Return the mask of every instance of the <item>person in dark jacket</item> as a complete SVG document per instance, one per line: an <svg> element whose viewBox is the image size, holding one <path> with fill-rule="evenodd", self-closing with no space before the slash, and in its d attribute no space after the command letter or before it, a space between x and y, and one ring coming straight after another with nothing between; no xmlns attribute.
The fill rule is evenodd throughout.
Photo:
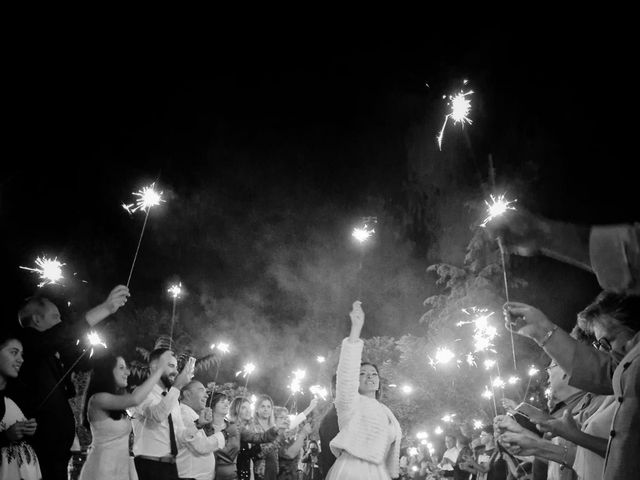
<svg viewBox="0 0 640 480"><path fill-rule="evenodd" d="M67 466L71 455L70 450L75 437L75 418L68 400L76 394L69 375L63 378L68 369L80 367L78 360L82 358L83 350L87 345L86 336L88 330L115 312L126 303L129 293L128 288L122 285L114 288L105 301L85 314L84 321L72 322L62 321L59 309L50 299L41 296L28 298L18 313L18 319L22 327L21 338L24 346L25 360L19 378L28 394L21 396L18 402L28 416L36 419L38 428L32 440L32 444L38 456L43 477L48 480L68 480Z"/></svg>

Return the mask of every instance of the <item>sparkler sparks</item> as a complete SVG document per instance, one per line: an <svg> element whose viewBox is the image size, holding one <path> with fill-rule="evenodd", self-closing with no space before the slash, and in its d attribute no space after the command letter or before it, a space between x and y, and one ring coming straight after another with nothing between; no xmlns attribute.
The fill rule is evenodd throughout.
<svg viewBox="0 0 640 480"><path fill-rule="evenodd" d="M317 397L319 397L326 401L328 393L328 392L326 388L325 388L320 385L312 385L309 389L310 393Z"/></svg>
<svg viewBox="0 0 640 480"><path fill-rule="evenodd" d="M473 422L473 428L476 430L483 428L484 425L482 421L477 419L474 419Z"/></svg>
<svg viewBox="0 0 640 480"><path fill-rule="evenodd" d="M454 95L449 95L448 105L451 107L451 111L446 116L442 128L437 137L439 148L441 150L444 133L448 120L451 118L454 124L460 123L463 129L465 123L472 124L472 120L468 117L471 109L471 100L467 96L475 93L471 90L465 92L461 91ZM462 83L467 84L466 80ZM447 98L445 95L443 98Z"/></svg>
<svg viewBox="0 0 640 480"><path fill-rule="evenodd" d="M407 449L407 452L409 456L417 456L418 454L418 449L415 447L411 447Z"/></svg>
<svg viewBox="0 0 640 480"><path fill-rule="evenodd" d="M441 420L448 423L452 423L454 420L453 416L454 417L456 416L455 412L454 414L446 414L443 416Z"/></svg>
<svg viewBox="0 0 640 480"><path fill-rule="evenodd" d="M461 310L466 314L475 316L472 320L458 322L457 326L461 326L467 324L474 324L474 330L473 339L474 341L474 353L489 350L494 345L493 341L498 334L497 328L489 324L489 319L494 313L487 310L476 307L471 307L473 308Z"/></svg>
<svg viewBox="0 0 640 480"><path fill-rule="evenodd" d="M302 393L301 381L305 378L306 374L306 370L298 369L292 372L294 377L289 387L293 395L297 393Z"/></svg>
<svg viewBox="0 0 640 480"><path fill-rule="evenodd" d="M492 220L504 214L508 210L517 210L512 204L518 200L513 200L513 201L505 199L504 193L495 198L492 193L490 196L491 202L485 200L485 204L487 205L487 216L484 220L480 225L480 226L484 227Z"/></svg>
<svg viewBox="0 0 640 480"><path fill-rule="evenodd" d="M416 438L419 440L427 439L428 437L428 433L423 431L416 433Z"/></svg>
<svg viewBox="0 0 640 480"><path fill-rule="evenodd" d="M230 348L229 344L227 343L221 342L215 347L223 353L228 353Z"/></svg>
<svg viewBox="0 0 640 480"><path fill-rule="evenodd" d="M492 386L495 388L504 388L505 386L505 382L499 377L495 377L497 378L493 379Z"/></svg>
<svg viewBox="0 0 640 480"><path fill-rule="evenodd" d="M162 197L163 192L157 192L155 189L155 182L150 185L144 187L137 192L133 192L133 195L138 197L134 204L122 204L122 206L128 213L132 214L139 210L146 212L152 207L156 206L165 201Z"/></svg>
<svg viewBox="0 0 640 480"><path fill-rule="evenodd" d="M486 359L488 360L485 360L483 364L484 364L485 369L488 370L492 369L496 364L496 360L490 359Z"/></svg>
<svg viewBox="0 0 640 480"><path fill-rule="evenodd" d="M170 286L170 287L167 291L171 296L174 300L180 297L182 293L182 285L180 281L178 284L174 284Z"/></svg>
<svg viewBox="0 0 640 480"><path fill-rule="evenodd" d="M532 365L529 369L528 371L528 375L531 377L535 376L539 373L539 369Z"/></svg>
<svg viewBox="0 0 640 480"><path fill-rule="evenodd" d="M37 257L35 261L36 268L33 268L21 266L19 268L37 273L42 281L38 285L38 289L48 284L56 284L64 279L62 268L65 264L58 261L57 257L51 259L45 256Z"/></svg>
<svg viewBox="0 0 640 480"><path fill-rule="evenodd" d="M481 396L486 399L490 399L493 397L493 393L489 388L485 386L485 390L482 392Z"/></svg>
<svg viewBox="0 0 640 480"><path fill-rule="evenodd" d="M323 363L327 360L326 359L324 356L320 356L320 355L316 357L317 362L319 363Z"/></svg>
<svg viewBox="0 0 640 480"><path fill-rule="evenodd" d="M443 429L439 426L438 426L434 429L434 433L438 435L442 434L443 433Z"/></svg>
<svg viewBox="0 0 640 480"><path fill-rule="evenodd" d="M521 379L517 376L510 376L508 380L508 384L510 385L514 385L518 383L520 380Z"/></svg>
<svg viewBox="0 0 640 480"><path fill-rule="evenodd" d="M449 362L455 358L455 354L448 348L444 347L439 347L436 351L435 360L430 358L429 361L430 365L435 368L436 365L441 364L445 364Z"/></svg>
<svg viewBox="0 0 640 480"><path fill-rule="evenodd" d="M245 378L250 375L255 371L256 367L253 363L248 363L243 366L243 369L237 372L236 371L236 376L242 374L242 377Z"/></svg>
<svg viewBox="0 0 640 480"><path fill-rule="evenodd" d="M361 224L353 229L352 235L359 243L363 243L375 234L375 226L377 223L377 217L363 217Z"/></svg>
<svg viewBox="0 0 640 480"><path fill-rule="evenodd" d="M412 393L413 391L413 387L409 385L402 385L401 388L402 393L407 394L407 395Z"/></svg>

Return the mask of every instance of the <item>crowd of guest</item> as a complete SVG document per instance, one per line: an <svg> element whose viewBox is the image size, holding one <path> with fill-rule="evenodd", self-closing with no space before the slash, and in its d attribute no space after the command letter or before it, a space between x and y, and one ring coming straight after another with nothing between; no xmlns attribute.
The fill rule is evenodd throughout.
<svg viewBox="0 0 640 480"><path fill-rule="evenodd" d="M245 479L282 480L428 478L452 478L469 480L548 479L616 480L636 477L640 471L640 418L638 405L640 349L640 226L592 227L586 236L578 227L559 225L520 212L515 220L492 226L516 254L546 253L592 269L604 291L579 314L574 332L566 332L534 306L512 301L503 306L507 330L534 340L550 359L547 369L551 393L547 412L526 404L504 403L506 415L499 415L477 435L448 435L445 440L446 449L437 456L420 444L412 454L401 454L402 430L392 411L382 403L378 366L362 361L364 313L358 300L352 305L350 334L342 343L339 363L332 387L333 404L315 433L307 417L315 410L316 402L296 416L264 394L254 404L246 397L229 398L225 394L208 391L201 382L193 379L195 359L191 358L179 369L174 352L160 347L149 354L147 379L130 392L128 386L129 369L123 357L105 354L91 360L92 373L84 397L82 423L91 430L92 444L80 475L81 480ZM66 480L76 424L68 399L75 395L73 384L64 372L89 360L76 339L127 303L129 288L117 285L103 302L87 312L78 323L63 322L56 304L44 297L29 298L19 311L17 328L3 328L0 337L0 479Z"/></svg>

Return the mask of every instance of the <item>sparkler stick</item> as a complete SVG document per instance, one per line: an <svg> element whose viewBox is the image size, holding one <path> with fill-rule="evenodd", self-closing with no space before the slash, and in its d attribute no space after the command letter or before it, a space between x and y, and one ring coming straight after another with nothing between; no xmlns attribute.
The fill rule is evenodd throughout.
<svg viewBox="0 0 640 480"><path fill-rule="evenodd" d="M362 296L362 282L361 273L362 271L365 253L365 242L375 234L375 226L377 223L377 217L363 217L360 226L353 229L352 236L360 245L360 259L357 274L358 293L356 298L361 300Z"/></svg>
<svg viewBox="0 0 640 480"><path fill-rule="evenodd" d="M182 293L182 286L180 281L178 284L171 285L171 287L166 291L172 296L172 311L170 331L170 338L173 342L173 331L176 314L176 308L177 300Z"/></svg>
<svg viewBox="0 0 640 480"><path fill-rule="evenodd" d="M90 358L93 354L93 347L99 345L104 346L102 347L107 348L106 344L102 340L96 332L90 332L87 336L88 341L89 345L84 348L79 356L48 393L35 410L39 411L64 380L67 376L80 361L84 356L89 349L90 351Z"/></svg>
<svg viewBox="0 0 640 480"><path fill-rule="evenodd" d="M153 206L156 206L163 202L162 195L163 192L157 192L154 190L155 182L149 186L145 187L141 190L132 194L139 197L135 204L122 204L122 207L131 214L139 210L145 211L145 218L131 267L126 285L128 288L130 283L133 271L138 254L150 211Z"/></svg>

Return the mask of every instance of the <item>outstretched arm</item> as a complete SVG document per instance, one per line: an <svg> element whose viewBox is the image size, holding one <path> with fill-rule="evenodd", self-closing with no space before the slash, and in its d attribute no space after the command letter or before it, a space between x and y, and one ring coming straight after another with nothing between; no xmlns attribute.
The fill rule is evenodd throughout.
<svg viewBox="0 0 640 480"><path fill-rule="evenodd" d="M358 392L360 363L363 347L363 342L360 338L360 334L364 323L364 313L362 310L360 301L355 301L350 313L351 323L351 329L349 337L343 340L337 372L336 395L335 403L339 424L341 428L348 423L359 396Z"/></svg>
<svg viewBox="0 0 640 480"><path fill-rule="evenodd" d="M130 296L129 289L123 285L117 285L110 293L106 300L100 304L86 312L85 317L86 322L92 327L99 323L106 318L114 313L126 303L129 296Z"/></svg>

